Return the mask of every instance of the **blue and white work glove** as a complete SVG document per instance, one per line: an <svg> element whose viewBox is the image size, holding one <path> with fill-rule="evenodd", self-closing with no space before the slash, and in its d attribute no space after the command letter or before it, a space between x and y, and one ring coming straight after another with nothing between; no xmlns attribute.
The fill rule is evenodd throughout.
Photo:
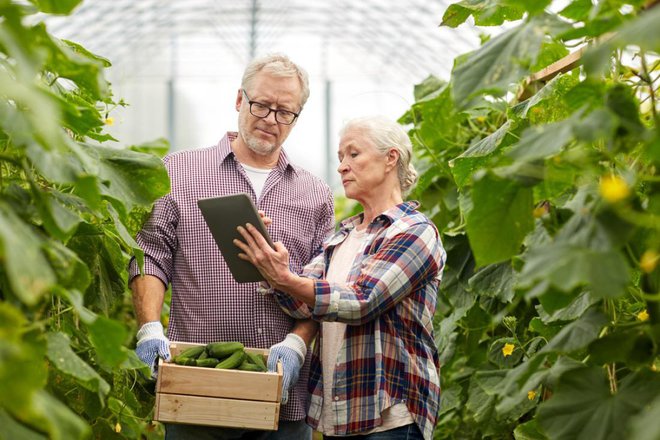
<svg viewBox="0 0 660 440"><path fill-rule="evenodd" d="M157 362L159 357L169 361L171 357L168 338L164 334L163 325L158 321L152 321L144 324L137 333L136 353L139 359L150 367L151 375L152 380L156 378Z"/></svg>
<svg viewBox="0 0 660 440"><path fill-rule="evenodd" d="M281 360L283 372L282 387L282 396L281 403L286 405L289 395L289 390L298 380L300 370L304 362L307 349L305 342L301 337L290 332L283 341L270 347L270 351L268 357L268 371L276 371L277 367L277 361Z"/></svg>

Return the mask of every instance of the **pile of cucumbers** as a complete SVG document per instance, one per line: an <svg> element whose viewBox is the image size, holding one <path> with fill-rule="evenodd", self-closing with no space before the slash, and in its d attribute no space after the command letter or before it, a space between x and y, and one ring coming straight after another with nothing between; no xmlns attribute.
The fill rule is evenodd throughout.
<svg viewBox="0 0 660 440"><path fill-rule="evenodd" d="M243 343L237 342L213 342L206 345L193 346L184 350L173 358L174 363L181 365L223 369L236 369L245 371L262 372L266 372L267 370L265 359L263 355L245 351Z"/></svg>

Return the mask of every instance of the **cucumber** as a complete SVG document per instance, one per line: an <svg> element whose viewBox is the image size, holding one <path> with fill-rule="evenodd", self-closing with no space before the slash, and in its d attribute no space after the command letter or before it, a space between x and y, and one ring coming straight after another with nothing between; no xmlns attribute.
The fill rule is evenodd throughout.
<svg viewBox="0 0 660 440"><path fill-rule="evenodd" d="M254 353L246 352L247 358L248 361L252 364L258 367L259 367L260 371L264 371L263 372L267 371L267 368L262 356L262 355Z"/></svg>
<svg viewBox="0 0 660 440"><path fill-rule="evenodd" d="M188 357L179 356L175 356L173 360L175 364L180 365L195 366L196 364L196 360Z"/></svg>
<svg viewBox="0 0 660 440"><path fill-rule="evenodd" d="M183 358L188 358L197 359L201 354L201 353L205 351L205 346L203 345L199 345L201 346L196 346L190 347L180 352L178 356L185 357Z"/></svg>
<svg viewBox="0 0 660 440"><path fill-rule="evenodd" d="M244 348L243 344L239 342L214 342L206 345L206 350L209 356L218 359L222 359L227 357L238 351L242 351Z"/></svg>
<svg viewBox="0 0 660 440"><path fill-rule="evenodd" d="M197 358L197 360L201 360L209 358L208 352L205 349Z"/></svg>
<svg viewBox="0 0 660 440"><path fill-rule="evenodd" d="M239 370L257 372L263 372L266 370L263 370L258 366L252 363L247 360L244 360L238 368Z"/></svg>
<svg viewBox="0 0 660 440"><path fill-rule="evenodd" d="M213 368L220 362L218 359L214 358L207 358L205 359L197 359L196 362L196 366L200 367Z"/></svg>
<svg viewBox="0 0 660 440"><path fill-rule="evenodd" d="M215 368L226 369L235 369L239 367L244 361L246 357L245 353L242 349L233 352L230 356L223 360L215 366Z"/></svg>

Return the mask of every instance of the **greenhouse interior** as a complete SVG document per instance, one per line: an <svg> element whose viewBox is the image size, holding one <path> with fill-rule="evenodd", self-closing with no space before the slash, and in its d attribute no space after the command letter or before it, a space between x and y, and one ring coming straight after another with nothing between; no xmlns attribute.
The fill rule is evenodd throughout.
<svg viewBox="0 0 660 440"><path fill-rule="evenodd" d="M0 440L323 439L660 440L660 0L431 0L336 2L285 0L0 0L0 436Z"/></svg>

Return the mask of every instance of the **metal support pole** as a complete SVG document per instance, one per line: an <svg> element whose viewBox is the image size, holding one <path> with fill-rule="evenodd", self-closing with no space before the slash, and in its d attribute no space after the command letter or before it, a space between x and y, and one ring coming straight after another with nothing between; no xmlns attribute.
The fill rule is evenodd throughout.
<svg viewBox="0 0 660 440"><path fill-rule="evenodd" d="M325 164L325 178L328 185L332 187L335 175L332 171L332 163L334 163L333 156L334 158L333 147L331 144L332 122L331 118L332 112L332 83L328 78L325 81L325 146L326 153Z"/></svg>
<svg viewBox="0 0 660 440"><path fill-rule="evenodd" d="M250 60L254 59L256 55L257 37L258 13L258 0L252 0L251 17L251 24L250 31L249 48Z"/></svg>
<svg viewBox="0 0 660 440"><path fill-rule="evenodd" d="M176 83L177 73L178 51L177 39L175 34L170 36L170 77L167 83L167 126L168 138L170 145L170 151L177 151L176 140Z"/></svg>

